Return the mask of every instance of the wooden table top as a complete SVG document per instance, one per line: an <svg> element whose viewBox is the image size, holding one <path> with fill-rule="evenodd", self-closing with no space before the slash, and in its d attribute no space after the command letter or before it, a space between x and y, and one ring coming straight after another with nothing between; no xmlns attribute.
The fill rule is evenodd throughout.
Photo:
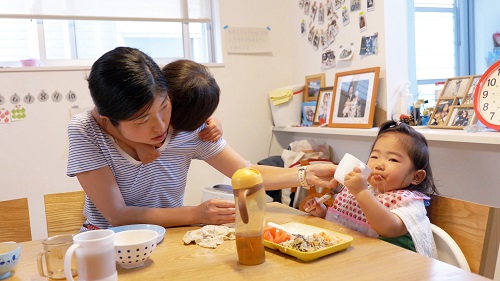
<svg viewBox="0 0 500 281"><path fill-rule="evenodd" d="M304 262L276 250L266 249L266 261L262 264L254 266L243 266L238 263L235 241L226 241L215 249L204 248L194 244L184 245L182 238L187 231L201 228L198 226L168 228L163 242L158 245L151 257L142 267L128 270L118 266L119 281L138 280L198 280L202 279L223 280L271 280L275 281L290 280L416 280L491 280L439 261L428 258L377 239L367 237L323 219L317 218L279 203L268 203L266 219L277 223L297 222L316 226L353 236L354 240L348 249L308 262ZM49 280L38 275L36 260L37 253L42 249L41 240L22 243L22 256L15 273L5 280L13 281L22 280Z"/></svg>

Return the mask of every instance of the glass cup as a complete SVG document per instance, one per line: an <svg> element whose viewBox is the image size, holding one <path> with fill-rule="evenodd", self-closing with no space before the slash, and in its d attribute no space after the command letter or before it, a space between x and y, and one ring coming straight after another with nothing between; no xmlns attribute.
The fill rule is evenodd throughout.
<svg viewBox="0 0 500 281"><path fill-rule="evenodd" d="M78 268L78 281L118 281L114 251L114 232L111 230L105 229L107 230L93 230L77 234L73 238L73 246L70 246L65 256L64 265L66 279L74 281L71 274L69 274L73 258L73 254L75 254Z"/></svg>
<svg viewBox="0 0 500 281"><path fill-rule="evenodd" d="M43 249L37 256L38 271L41 276L53 279L66 279L64 271L64 258L65 254L68 249L73 243L73 234L64 234L50 237L42 241ZM72 276L77 276L77 271L76 262L71 262L71 272ZM46 269L44 269L43 262L45 260Z"/></svg>

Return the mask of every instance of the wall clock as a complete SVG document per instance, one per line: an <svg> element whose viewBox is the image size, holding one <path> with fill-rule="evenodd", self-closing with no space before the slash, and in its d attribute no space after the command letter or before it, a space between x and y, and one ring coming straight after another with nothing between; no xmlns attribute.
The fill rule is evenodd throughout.
<svg viewBox="0 0 500 281"><path fill-rule="evenodd" d="M477 117L482 124L489 128L500 130L500 61L498 61L490 66L481 77L476 87L474 95L474 110Z"/></svg>

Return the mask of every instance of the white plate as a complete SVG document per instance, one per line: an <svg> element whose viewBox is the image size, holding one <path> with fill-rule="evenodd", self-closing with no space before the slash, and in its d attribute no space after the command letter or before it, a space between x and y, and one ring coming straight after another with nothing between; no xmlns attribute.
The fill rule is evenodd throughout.
<svg viewBox="0 0 500 281"><path fill-rule="evenodd" d="M158 233L157 242L158 243L160 243L163 239L166 231L164 227L158 225L146 224L135 224L131 225L127 225L108 228L111 230L115 232L119 232L127 230L147 229L156 231Z"/></svg>

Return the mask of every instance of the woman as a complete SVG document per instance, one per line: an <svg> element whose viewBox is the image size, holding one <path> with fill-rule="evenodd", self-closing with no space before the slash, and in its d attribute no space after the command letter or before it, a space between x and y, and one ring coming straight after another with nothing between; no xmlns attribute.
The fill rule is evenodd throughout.
<svg viewBox="0 0 500 281"><path fill-rule="evenodd" d="M134 48L119 47L101 56L93 65L88 80L89 88L95 107L91 112L86 112L73 116L68 128L69 142L68 176L76 176L86 194L84 213L87 219L86 226L81 230L139 223L155 224L167 227L194 224L221 224L234 222L235 216L234 203L216 199L207 201L197 206L183 206L183 201L188 170L192 159L202 160L230 178L236 170L246 166L246 160L238 154L221 138L215 142L202 142L197 133L204 128L203 119L199 128L193 131L178 131L170 126L172 106L169 96L181 95L181 93L168 93L167 79L187 79L179 82L177 91L206 93L220 92L217 84L206 68L200 65L194 76L166 77L150 57ZM254 167L262 173L266 190L272 190L301 185L306 187L310 184L331 188L338 184L333 178L335 165L313 165L306 170L295 168L286 169L275 167L258 165ZM125 138L132 142L154 145L160 152L158 159L148 164L141 163L135 150L123 141L113 138L103 130L107 126L112 126ZM214 110L218 103L218 98L205 106Z"/></svg>

